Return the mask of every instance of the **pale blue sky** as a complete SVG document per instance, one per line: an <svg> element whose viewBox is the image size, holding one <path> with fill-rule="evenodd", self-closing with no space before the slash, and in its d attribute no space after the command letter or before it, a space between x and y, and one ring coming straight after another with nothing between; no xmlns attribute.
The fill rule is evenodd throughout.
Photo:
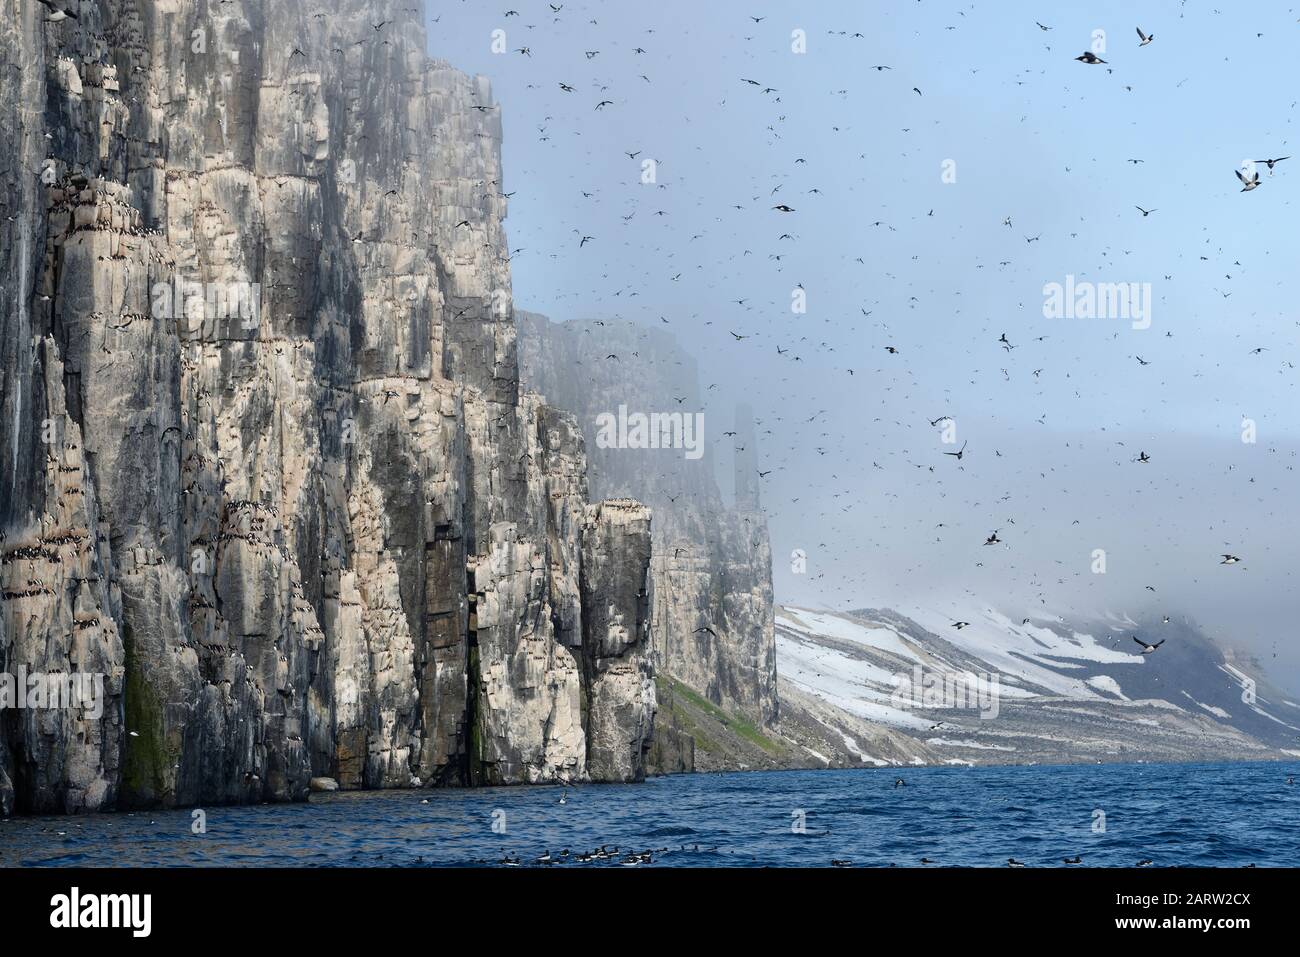
<svg viewBox="0 0 1300 957"><path fill-rule="evenodd" d="M760 458L773 533L778 599L843 608L926 594L960 614L963 601L1089 612L1190 613L1223 639L1277 658L1278 678L1295 687L1300 666L1295 636L1297 545L1297 404L1296 205L1300 159L1280 164L1257 191L1242 194L1233 171L1243 161L1293 151L1300 12L1286 4L1145 3L1139 24L1129 3L793 3L563 3L430 0L430 53L492 80L501 109L516 304L560 319L616 317L657 325L665 315L719 398L706 409L715 439L728 427L732 400L747 396L764 422ZM1152 283L1153 326L1140 332L1117 320L1045 320L1042 287L1070 273L1082 279ZM953 414L969 452L959 465L926 420ZM1106 67L1076 63L1096 28L1106 30ZM782 556L797 546L809 552L809 576L793 576ZM1112 570L1102 578L1088 571L1092 548L1107 548ZM640 184L641 159L659 159L658 185ZM1258 444L1239 441L1242 415L1259 421ZM808 291L807 315L789 311L796 283ZM510 54L490 52L494 28L505 28ZM791 53L792 29L806 30L808 53ZM1003 528L1004 550L981 547L992 528ZM1216 565L1225 550L1247 559L1237 568ZM941 181L944 160L955 161L956 182ZM1139 49L1136 25L1157 37Z"/></svg>

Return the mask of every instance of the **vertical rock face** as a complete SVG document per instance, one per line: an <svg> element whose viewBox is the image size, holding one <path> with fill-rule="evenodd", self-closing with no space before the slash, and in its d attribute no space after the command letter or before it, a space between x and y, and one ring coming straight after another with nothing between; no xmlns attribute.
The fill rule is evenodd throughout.
<svg viewBox="0 0 1300 957"><path fill-rule="evenodd" d="M655 685L649 661L651 522L650 510L634 500L611 500L586 508L581 584L584 616L583 651L587 679L588 766L593 776L606 781L639 781L645 777L646 759L651 746L655 703Z"/></svg>
<svg viewBox="0 0 1300 957"><path fill-rule="evenodd" d="M617 321L553 323L541 315L519 312L519 347L525 387L575 414L586 437L593 495L598 498L636 498L654 508L652 643L656 667L705 694L713 703L742 710L771 725L778 717L771 555L766 520L759 508L753 421L743 409L735 424L702 420L697 454L689 448L632 448L601 437L600 416L660 412L691 412L701 407L699 380L694 360L667 333ZM737 502L731 509L724 504L715 479L712 446L726 430L745 434L737 437ZM605 361L610 353L619 355L619 362Z"/></svg>
<svg viewBox="0 0 1300 957"><path fill-rule="evenodd" d="M0 810L47 811L303 798L313 775L335 777L344 788L583 779L590 753L603 755L595 775L627 779L626 724L619 708L648 717L643 687L601 679L602 722L585 725L583 559L634 569L639 539L601 532L604 548L587 549L587 471L580 424L520 390L505 238L499 115L487 84L426 58L422 9L403 0L84 0L78 19L49 24L39 3L0 0L0 506L0 669L103 675L103 716L68 710L0 710Z"/></svg>
<svg viewBox="0 0 1300 957"><path fill-rule="evenodd" d="M752 410L748 405L743 403L738 406L734 426L734 484L736 505L738 509L756 513L760 508L757 449L757 438L755 432Z"/></svg>

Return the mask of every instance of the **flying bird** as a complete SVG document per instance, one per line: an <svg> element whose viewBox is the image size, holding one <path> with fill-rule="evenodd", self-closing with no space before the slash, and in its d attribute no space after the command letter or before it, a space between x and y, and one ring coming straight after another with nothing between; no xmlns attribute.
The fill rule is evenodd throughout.
<svg viewBox="0 0 1300 957"><path fill-rule="evenodd" d="M69 18L78 19L77 14L70 9L66 7L61 3L54 0L39 0L37 1L47 8L50 12L46 18L46 22L57 23Z"/></svg>

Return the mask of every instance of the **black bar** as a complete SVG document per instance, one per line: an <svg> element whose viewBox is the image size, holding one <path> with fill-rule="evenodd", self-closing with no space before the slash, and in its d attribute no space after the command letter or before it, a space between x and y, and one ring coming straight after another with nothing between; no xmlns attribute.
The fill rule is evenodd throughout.
<svg viewBox="0 0 1300 957"><path fill-rule="evenodd" d="M9 939L99 937L132 946L145 942L190 943L235 934L261 947L274 942L297 946L367 944L467 932L488 942L535 938L539 947L557 941L698 941L715 937L732 945L749 937L760 945L784 933L908 937L918 940L1006 943L1010 934L1042 933L1049 940L1073 942L1100 937L1170 940L1199 936L1227 944L1261 931L1271 936L1292 929L1298 869L945 869L644 869L542 867L514 869L10 869L0 870ZM51 928L54 896L70 895L75 886L80 896L112 894L150 894L148 938L134 938L132 929ZM1242 926L1187 926L1205 920L1244 922ZM1119 926L1124 920L1151 921L1152 926Z"/></svg>

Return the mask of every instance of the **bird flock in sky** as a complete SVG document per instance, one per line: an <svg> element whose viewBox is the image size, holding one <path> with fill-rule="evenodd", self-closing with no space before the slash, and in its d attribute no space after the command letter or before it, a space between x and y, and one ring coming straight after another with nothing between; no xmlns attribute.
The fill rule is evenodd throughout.
<svg viewBox="0 0 1300 957"><path fill-rule="evenodd" d="M847 8L818 13L785 7L747 12L712 8L681 24L668 12L619 10L599 4L547 3L482 14L512 34L506 57L483 65L502 101L516 303L561 318L619 320L670 330L698 360L718 463L729 458L731 397L754 401L758 415L759 466L777 556L796 547L809 553L808 574L794 579L776 562L778 593L848 608L928 580L945 583L941 599L959 624L1002 595L1042 615L1119 606L1225 622L1195 600L1269 609L1241 629L1276 652L1267 624L1297 610L1284 567L1297 550L1276 519L1294 476L1295 450L1287 440L1261 440L1252 459L1179 433L1180 407L1220 417L1226 438L1294 401L1295 319L1275 317L1265 291L1282 284L1268 269L1286 255L1189 208L1170 208L1190 183L1178 145L1142 135L1149 90L1196 117L1208 56L1167 23L1125 27L1131 45L1095 43L1079 55L1046 45L1027 65L990 56L959 64L969 30L1006 30L1006 12L973 4L939 8L927 2L919 11L856 10L856 26L829 24ZM1119 327L1043 323L1039 287L1069 271L1088 283L1150 275L1165 320L1143 340ZM1234 169L1239 192L1285 190L1286 135L1279 125L1250 141L1283 147ZM993 181L986 169L1047 138L1072 145ZM962 119L964 85L985 101L987 134ZM1030 20L1019 25L1024 43L1066 35L1062 24ZM1097 575L1091 556L1100 547L1125 557L1123 575ZM1099 211L1097 200L1135 185L1153 192ZM1253 573L1223 587L1208 578L1207 563ZM1119 218L1121 207L1134 222L1177 231L1150 242ZM647 347L606 361L676 362ZM1234 323L1215 328L1214 301L1233 311ZM961 170L950 181L930 172L947 160ZM806 32L807 58L791 51L793 33ZM1180 11L1217 27L1219 12ZM1231 501L1219 515L1204 513L1205 501ZM1078 77L1109 77L1112 84L1081 86ZM1082 132L1104 120L1113 133Z"/></svg>

